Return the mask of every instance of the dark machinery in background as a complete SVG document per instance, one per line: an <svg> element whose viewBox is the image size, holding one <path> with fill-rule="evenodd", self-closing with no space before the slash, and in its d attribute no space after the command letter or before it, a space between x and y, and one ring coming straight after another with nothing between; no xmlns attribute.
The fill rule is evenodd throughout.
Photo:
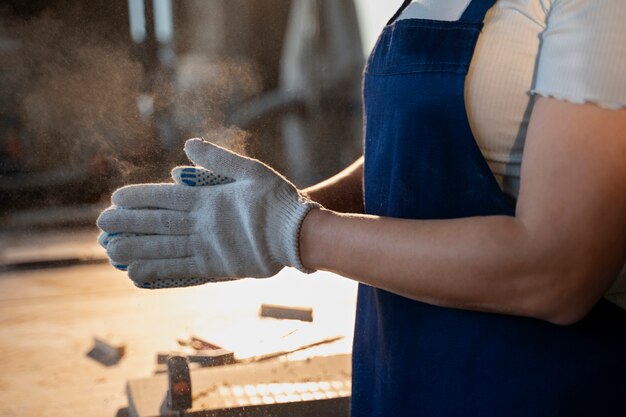
<svg viewBox="0 0 626 417"><path fill-rule="evenodd" d="M151 166L158 160L158 141L152 122L141 118L136 95L145 79L143 68L133 50L129 35L126 1L91 1L87 4L59 0L47 1L4 1L0 7L0 46L0 69L0 197L2 212L10 212L45 207L92 203L136 165Z"/></svg>
<svg viewBox="0 0 626 417"><path fill-rule="evenodd" d="M254 121L278 114L281 133L280 147L285 161L292 162L284 167L289 177L297 184L303 186L319 181L335 173L355 160L361 150L361 107L360 88L363 57L356 11L352 0L293 0L291 7L280 65L278 88L263 94L241 106L232 113L230 120L236 125L246 128L254 127Z"/></svg>
<svg viewBox="0 0 626 417"><path fill-rule="evenodd" d="M355 8L352 0L162 0L24 1L12 0L0 5L0 197L2 212L51 205L93 203L119 184L149 180L165 180L173 163L186 163L180 148L187 137L204 136L243 151L276 167L302 187L335 173L358 156L361 144L360 76L363 59ZM248 132L246 136L230 127L234 125Z"/></svg>

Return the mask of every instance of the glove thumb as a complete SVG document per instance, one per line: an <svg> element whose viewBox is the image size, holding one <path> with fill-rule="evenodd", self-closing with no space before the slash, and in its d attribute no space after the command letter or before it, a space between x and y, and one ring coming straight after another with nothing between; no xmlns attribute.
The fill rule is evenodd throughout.
<svg viewBox="0 0 626 417"><path fill-rule="evenodd" d="M193 163L211 171L219 173L234 180L240 179L253 174L261 163L258 161L240 155L212 143L196 138L186 141L184 149L187 156Z"/></svg>
<svg viewBox="0 0 626 417"><path fill-rule="evenodd" d="M184 166L178 166L172 170L171 175L175 183L194 187L197 186L209 186L225 184L233 182L233 180L224 176L215 173L202 167Z"/></svg>

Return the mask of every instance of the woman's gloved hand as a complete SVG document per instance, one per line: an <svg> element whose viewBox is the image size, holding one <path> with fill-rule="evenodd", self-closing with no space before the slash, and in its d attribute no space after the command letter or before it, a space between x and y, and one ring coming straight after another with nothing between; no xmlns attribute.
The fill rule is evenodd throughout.
<svg viewBox="0 0 626 417"><path fill-rule="evenodd" d="M197 139L190 139L185 146L185 151L192 162L231 180L224 184L209 187L174 184L144 184L127 186L116 191L112 197L114 207L103 212L98 219L98 226L106 233L129 233L141 235L115 237L108 242L107 251L113 263L128 266L129 277L140 287L153 288L167 286L179 286L248 277L272 277L285 266L295 267L304 272L310 272L301 264L298 249L298 237L301 224L309 210L320 206L304 198L292 184L269 167L256 160L243 157L220 147Z"/></svg>
<svg viewBox="0 0 626 417"><path fill-rule="evenodd" d="M232 180L201 167L184 166L180 166L172 169L172 177L177 184L182 184L190 186L204 186L219 185L232 182ZM144 236L145 234L113 232L115 233L102 232L98 238L98 243L107 251L109 242L115 238L122 238ZM111 263L115 268L123 271L127 271L128 265L117 263L113 261ZM168 286L176 286L172 281Z"/></svg>

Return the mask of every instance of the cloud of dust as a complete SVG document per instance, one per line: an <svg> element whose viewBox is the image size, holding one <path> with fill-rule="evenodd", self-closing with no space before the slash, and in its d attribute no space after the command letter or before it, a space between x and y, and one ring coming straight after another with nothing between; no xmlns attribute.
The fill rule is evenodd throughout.
<svg viewBox="0 0 626 417"><path fill-rule="evenodd" d="M47 14L8 28L8 35L19 40L20 52L13 55L3 83L16 99L14 111L18 113L26 147L24 165L28 171L41 171L62 166L71 169L81 169L85 162L109 164L126 175L133 169L132 159L148 148L144 142L150 137L150 125L139 116L136 102L142 78L141 65L132 59L128 51L104 40L87 28L72 26Z"/></svg>
<svg viewBox="0 0 626 417"><path fill-rule="evenodd" d="M95 191L107 195L107 191L127 183L150 181L171 181L168 174L172 165L186 163L182 145L187 138L201 137L239 153L246 154L249 135L238 128L227 126L227 117L238 105L261 92L262 84L257 69L250 59L188 53L178 57L171 72L155 70L153 74L146 74L143 66L132 53L131 39L115 40L102 27L68 24L71 19L43 12L40 16L16 23L0 17L0 37L17 40L18 52L7 54L0 50L0 110L13 113L18 120L23 151L19 170L30 173L64 172L60 179L92 176L91 185ZM68 182L67 193L76 193L76 187L83 187L79 181ZM147 112L142 108L141 99L151 109Z"/></svg>
<svg viewBox="0 0 626 417"><path fill-rule="evenodd" d="M250 137L250 133L235 126L232 126L228 128L214 129L206 133L201 139L217 144L241 155L247 155L248 151L248 146Z"/></svg>
<svg viewBox="0 0 626 417"><path fill-rule="evenodd" d="M186 137L201 137L238 153L245 154L247 150L247 142L250 137L248 133L234 126L228 126L227 119L228 114L234 110L236 106L262 92L261 81L256 68L250 61L211 57L198 55L188 55L181 58L177 67L176 84L176 92L173 100L172 111L175 122L185 133Z"/></svg>

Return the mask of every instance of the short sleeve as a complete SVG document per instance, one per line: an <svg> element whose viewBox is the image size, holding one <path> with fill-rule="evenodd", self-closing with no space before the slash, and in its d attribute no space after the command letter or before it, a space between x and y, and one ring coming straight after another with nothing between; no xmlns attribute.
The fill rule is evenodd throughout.
<svg viewBox="0 0 626 417"><path fill-rule="evenodd" d="M551 8L548 13L546 27L542 34L535 81L532 93L577 103L592 102L606 108L617 108L626 107L626 0L553 0Z"/></svg>

